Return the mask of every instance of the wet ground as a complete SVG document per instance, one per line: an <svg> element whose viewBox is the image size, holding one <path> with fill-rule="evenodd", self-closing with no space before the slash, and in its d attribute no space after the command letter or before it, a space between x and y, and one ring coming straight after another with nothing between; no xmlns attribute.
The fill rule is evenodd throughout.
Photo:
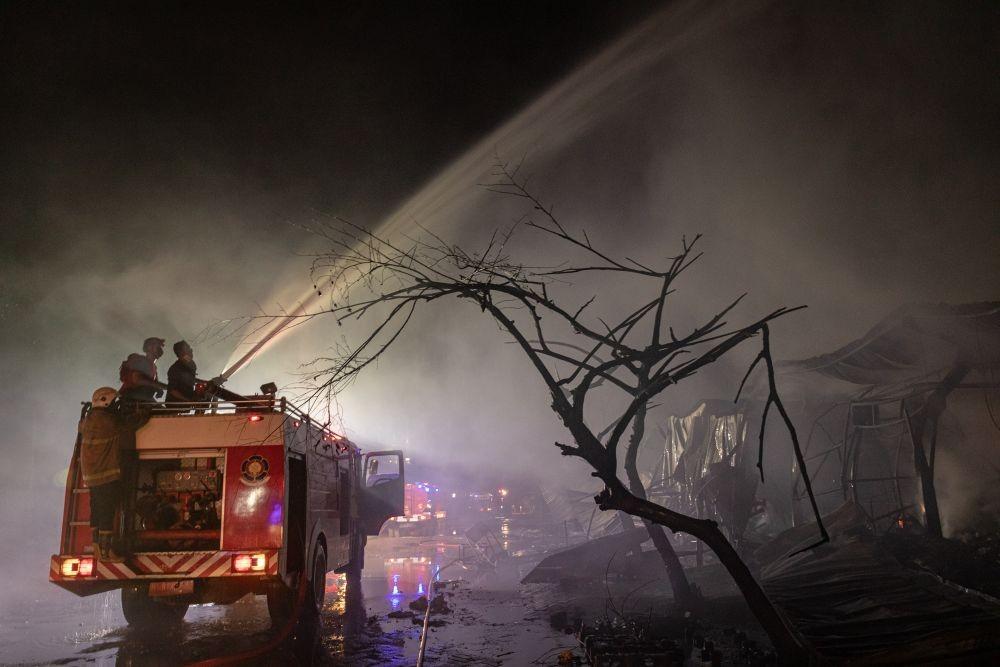
<svg viewBox="0 0 1000 667"><path fill-rule="evenodd" d="M570 628L620 619L623 612L654 622L669 605L668 585L659 568L640 580L593 581L588 584L519 584L520 580L548 553L585 539L560 530L543 530L525 523L497 519L490 522L493 545L481 550L448 529L436 537L382 537L369 540L362 580L348 584L345 576L329 574L325 608L315 632L304 632L256 664L302 664L366 666L414 665L421 636L423 613L409 607L426 593L433 579L450 612L433 615L426 648L426 665L556 665L559 654L570 649L583 656ZM63 664L176 666L229 655L264 645L274 637L263 597L249 596L229 606L193 605L180 626L149 632L126 627L117 591L80 599L41 580L38 594L15 607L7 605L0 619L1 664ZM721 603L715 607L715 629L737 627L754 632L745 605L707 568L691 575L707 594ZM671 619L678 642L684 637L690 651L691 629Z"/></svg>
<svg viewBox="0 0 1000 667"><path fill-rule="evenodd" d="M440 616L444 623L430 630L426 664L527 664L576 644L575 639L548 625L544 609L553 602L551 587L519 587L517 581L549 550L564 543L565 535L553 542L540 538L540 531L512 529L510 523L497 520L494 526L498 548L506 548L514 555L489 563L496 555L488 550L485 555L457 536L371 538L359 590L349 590L345 577L329 574L326 604L317 633L268 656L261 664L300 663L308 656L314 663L334 665L412 665L415 658L422 628L411 617L389 618L391 611L408 611L409 604L425 593L432 579L461 580L447 586L450 614ZM15 606L6 606L0 621L1 663L11 664L181 665L261 646L274 636L263 597L249 596L231 606L192 605L181 626L150 631L131 630L124 622L117 591L81 599L42 581L37 594Z"/></svg>

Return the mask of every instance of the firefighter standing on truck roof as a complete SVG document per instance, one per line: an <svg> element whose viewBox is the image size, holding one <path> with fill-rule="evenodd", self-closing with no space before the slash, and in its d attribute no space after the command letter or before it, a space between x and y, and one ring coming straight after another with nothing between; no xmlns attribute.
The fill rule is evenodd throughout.
<svg viewBox="0 0 1000 667"><path fill-rule="evenodd" d="M118 394L112 387L101 387L93 393L91 409L81 421L78 428L80 440L80 462L83 480L89 489L90 496L91 526L94 536L94 554L100 561L121 562L125 559L115 551L112 543L114 536L114 518L122 497L121 466L122 426L110 406Z"/></svg>
<svg viewBox="0 0 1000 667"><path fill-rule="evenodd" d="M178 359L168 369L168 386L165 402L193 402L198 400L195 390L197 367L193 357L193 349L186 341L182 340L173 344L173 350Z"/></svg>
<svg viewBox="0 0 1000 667"><path fill-rule="evenodd" d="M168 370L167 394L165 399L166 403L189 402L204 402L210 399L216 392L221 393L220 388L227 381L224 377L218 376L207 382L199 380L196 376L197 366L193 357L193 349L186 341L182 340L173 344L173 351L178 357ZM235 396L237 401L240 397L234 395L230 395L230 401ZM202 382L202 389L196 386ZM183 412L185 408L178 408Z"/></svg>
<svg viewBox="0 0 1000 667"><path fill-rule="evenodd" d="M143 355L132 353L122 364L120 370L120 377L122 384L119 394L123 401L134 403L145 403L154 402L168 386L157 380L156 360L163 356L164 339L156 337L149 337L143 343Z"/></svg>

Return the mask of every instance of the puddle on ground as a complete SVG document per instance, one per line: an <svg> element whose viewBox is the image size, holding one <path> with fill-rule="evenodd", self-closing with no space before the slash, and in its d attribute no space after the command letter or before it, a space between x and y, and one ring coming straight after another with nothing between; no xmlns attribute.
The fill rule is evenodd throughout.
<svg viewBox="0 0 1000 667"><path fill-rule="evenodd" d="M392 619L387 614L403 609L426 592L432 581L463 580L460 585L447 587L448 604L454 610L429 634L426 664L524 664L560 646L572 646L572 639L551 630L535 610L548 603L535 592L519 593L517 581L541 558L541 554L562 542L549 543L538 530L517 530L508 522L496 522L497 544L482 551L455 535L439 537L400 537L370 538L365 569L359 582L348 582L346 576L329 574L326 583L327 598L316 632L300 637L259 664L301 664L307 661L322 665L413 665L422 628L410 618ZM0 642L4 647L4 664L147 665L169 667L239 652L263 645L273 637L264 597L249 596L231 605L193 605L180 626L146 631L128 628L121 613L119 594L115 592L80 598L48 586L33 599L0 615ZM510 550L516 557L501 559L495 568L499 549Z"/></svg>

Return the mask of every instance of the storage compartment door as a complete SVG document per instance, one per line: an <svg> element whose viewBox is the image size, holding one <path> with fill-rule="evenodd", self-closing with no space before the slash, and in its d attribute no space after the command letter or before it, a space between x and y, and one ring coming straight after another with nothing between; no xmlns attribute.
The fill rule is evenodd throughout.
<svg viewBox="0 0 1000 667"><path fill-rule="evenodd" d="M284 449L281 445L273 446L244 446L228 448L226 456L224 511L221 549L226 550L236 550L260 548L278 548L282 546L284 512L284 486L285 482Z"/></svg>

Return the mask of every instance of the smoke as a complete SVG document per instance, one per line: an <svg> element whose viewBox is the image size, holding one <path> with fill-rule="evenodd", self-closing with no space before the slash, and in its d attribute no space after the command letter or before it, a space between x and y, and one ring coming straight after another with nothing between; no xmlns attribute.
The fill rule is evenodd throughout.
<svg viewBox="0 0 1000 667"><path fill-rule="evenodd" d="M972 67L984 54L973 46L954 51L964 19L932 6L920 17L890 8L833 17L822 6L790 9L780 4L749 8L742 5L700 11L684 4L652 17L474 146L384 221L369 224L383 234L401 233L412 220L450 239L473 246L524 211L521 205L474 186L488 180L494 154L515 162L522 157L533 188L572 229L585 229L600 246L653 264L676 251L681 236L704 233L706 256L680 285L671 315L678 331L698 322L745 289L750 295L733 318L749 319L780 305L811 305L773 328L777 352L790 358L815 354L849 341L902 302L966 301L995 298L997 237L989 230L996 165L983 159L983 137L996 138L983 115L968 106L967 89L997 88ZM495 456L548 471L567 467L544 444L553 433L545 397L522 392L541 383L473 307L432 305L401 344L342 398L347 424L355 433L407 444L425 456L491 461ZM702 396L729 396L749 349L712 374L670 394L667 409L685 409ZM521 239L526 260L561 261L563 250L535 238ZM631 286L602 284L594 312L617 307L634 293ZM297 350L315 355L331 328L316 323L317 331L298 333ZM542 438L510 438L511 429L526 422ZM273 351L279 367L289 367L293 352ZM583 286L569 297L584 301L591 293Z"/></svg>
<svg viewBox="0 0 1000 667"><path fill-rule="evenodd" d="M56 541L63 489L58 479L73 445L77 400L86 400L97 385L116 384L118 363L148 335L194 340L199 367L211 376L242 351L234 339L197 338L198 331L220 319L295 306L310 288L306 260L293 253L323 247L274 219L308 223L310 206L397 234L416 221L454 241L473 247L523 212L522 205L479 188L496 155L522 165L533 189L571 229L586 229L596 245L654 264L675 253L681 237L703 232L705 256L680 284L669 317L679 331L691 326L743 291L751 293L730 321L747 321L782 304L811 306L774 326L774 346L780 356L798 357L821 353L854 338L897 304L913 301L969 301L996 298L1000 238L995 233L997 170L997 88L988 36L996 18L948 6L896 4L852 8L776 3L673 6L630 31L468 150L387 217L375 205L358 207L309 183L269 188L234 164L210 171L198 161L213 133L182 139L162 121L139 128L155 166L133 173L113 154L73 153L71 126L45 147L46 187L12 188L3 201L12 218L34 220L34 233L20 231L5 250L0 311L4 340L0 365L8 382L3 449L4 529L25 539L4 544L0 556L24 564L26 581L39 582ZM549 408L544 388L520 353L472 305L439 303L423 309L399 343L340 398L347 434L366 445L403 446L414 459L578 486L592 484L583 465L559 457L551 442L567 437ZM365 323L342 328L320 317L277 341L231 381L234 391L252 391L267 379L290 385L304 365ZM685 410L701 397L730 397L751 347L717 368L668 393L662 411ZM566 298L583 300L600 290L593 312L614 311L635 299L632 285L579 284ZM522 233L515 248L526 260L560 261L562 250ZM99 145L113 145L114 128L103 128Z"/></svg>

